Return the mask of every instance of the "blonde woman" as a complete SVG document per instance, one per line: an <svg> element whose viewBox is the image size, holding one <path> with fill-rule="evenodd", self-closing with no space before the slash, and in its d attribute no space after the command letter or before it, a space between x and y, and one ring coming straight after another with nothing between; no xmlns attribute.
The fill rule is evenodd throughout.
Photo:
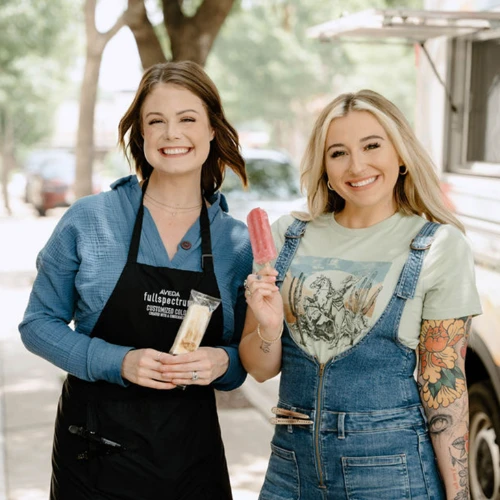
<svg viewBox="0 0 500 500"><path fill-rule="evenodd" d="M468 499L468 399L464 365L471 318L481 312L474 276L473 258L461 224L444 206L435 169L401 112L391 102L371 90L338 96L325 108L317 120L302 162L301 179L308 201L308 213L281 217L272 227L279 253L274 270L267 266L246 279L246 296L249 307L239 353L244 366L259 382L281 374L279 400L273 421L276 425L270 461L260 500L372 499L381 500Z"/></svg>

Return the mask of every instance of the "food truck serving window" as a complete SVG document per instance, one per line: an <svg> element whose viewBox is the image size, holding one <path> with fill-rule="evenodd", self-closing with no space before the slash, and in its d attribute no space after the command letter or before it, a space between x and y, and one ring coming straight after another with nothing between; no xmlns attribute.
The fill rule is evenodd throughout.
<svg viewBox="0 0 500 500"><path fill-rule="evenodd" d="M500 31L493 38L473 37L456 38L452 41L451 50L450 87L452 100L457 105L458 111L450 116L447 170L457 172L500 177Z"/></svg>
<svg viewBox="0 0 500 500"><path fill-rule="evenodd" d="M500 163L500 38L495 40L473 42L471 49L470 101L469 114L467 162L477 162Z"/></svg>
<svg viewBox="0 0 500 500"><path fill-rule="evenodd" d="M441 36L461 36L493 28L500 24L500 12L476 12L421 10L402 9L371 9L336 19L310 28L307 33L310 37L322 40L340 40L349 37L351 41L355 38L363 39L384 38L397 38L405 40L409 43L423 42L429 39Z"/></svg>

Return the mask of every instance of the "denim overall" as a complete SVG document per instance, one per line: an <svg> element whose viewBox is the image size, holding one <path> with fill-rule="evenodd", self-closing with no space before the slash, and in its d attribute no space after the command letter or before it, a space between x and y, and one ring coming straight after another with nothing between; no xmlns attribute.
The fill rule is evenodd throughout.
<svg viewBox="0 0 500 500"><path fill-rule="evenodd" d="M271 445L272 453L259 500L429 500L441 500L445 497L414 375L416 363L416 353L398 340L398 328L406 300L413 298L426 251L432 243L438 224L427 222L411 243L409 256L404 266L393 294L385 310L363 339L346 351L323 364L298 346L285 328L282 340L282 365L278 407L300 413L309 418L309 425L277 425ZM295 220L285 233L285 243L274 267L278 270L277 285L281 285L306 228L306 222Z"/></svg>

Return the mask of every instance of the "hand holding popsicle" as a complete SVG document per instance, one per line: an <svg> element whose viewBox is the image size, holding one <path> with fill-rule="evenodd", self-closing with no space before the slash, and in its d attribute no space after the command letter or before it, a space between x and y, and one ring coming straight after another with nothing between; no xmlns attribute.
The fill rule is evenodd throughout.
<svg viewBox="0 0 500 500"><path fill-rule="evenodd" d="M247 221L254 260L260 265L270 266L270 262L277 257L277 253L272 234L267 213L262 208L255 208L248 213Z"/></svg>
<svg viewBox="0 0 500 500"><path fill-rule="evenodd" d="M274 330L281 326L283 319L283 306L279 288L275 285L277 273L270 264L277 256L277 251L274 243L267 213L260 208L254 208L248 215L247 220L253 255L256 263L264 266L259 272L248 276L246 284L246 299L252 309L256 319L263 328Z"/></svg>

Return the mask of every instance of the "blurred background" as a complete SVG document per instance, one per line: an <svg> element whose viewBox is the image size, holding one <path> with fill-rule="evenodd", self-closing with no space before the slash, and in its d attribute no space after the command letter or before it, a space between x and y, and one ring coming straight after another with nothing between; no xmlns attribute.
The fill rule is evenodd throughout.
<svg viewBox="0 0 500 500"><path fill-rule="evenodd" d="M476 257L478 281L485 313L475 324L475 344L468 357L468 376L471 393L471 479L473 499L500 500L500 409L500 41L500 0L36 0L0 0L0 316L3 320L0 337L0 500L43 499L48 497L52 429L63 373L25 351L19 340L17 331L35 273L35 258L66 208L77 198L107 190L112 181L131 172L129 164L117 147L117 124L131 102L144 68L161 61L191 59L203 65L218 87L229 120L239 132L250 180L250 190L243 192L235 176L228 172L222 190L228 198L230 213L244 221L249 210L259 205L269 211L271 221L295 208L303 208L305 200L300 192L298 166L314 121L322 107L339 93L371 87L399 105L434 159L443 183L443 195L466 224ZM218 397L236 500L257 499L270 451L270 407L276 403L278 379L258 386L249 379L241 391Z"/></svg>
<svg viewBox="0 0 500 500"><path fill-rule="evenodd" d="M263 0L179 1L110 0L92 1L42 0L38 2L3 0L0 12L0 106L2 121L2 183L12 185L16 196L22 190L24 198L42 216L54 206L70 203L72 199L107 188L111 181L129 172L129 165L116 147L118 122L132 99L145 66L171 59L191 59L203 64L220 91L228 118L237 127L244 148L263 148L281 152L279 161L275 153L263 153L263 160L286 162L294 167L289 173L297 178L297 167L316 113L337 93L368 87L384 93L398 104L413 121L415 94L415 49L409 44L323 44L306 34L309 27L360 9L393 7L394 0L344 2ZM256 173L249 196L254 198L259 190L269 196L269 181ZM274 183L278 191L288 184L288 178L278 176ZM401 6L421 8L421 0L407 1ZM398 84L386 78L388 65ZM11 202L6 198L3 209L9 214ZM298 194L293 191L280 193L280 197ZM8 198L9 190L3 187L3 195ZM253 150L252 161L258 162ZM234 183L225 190L235 189Z"/></svg>

